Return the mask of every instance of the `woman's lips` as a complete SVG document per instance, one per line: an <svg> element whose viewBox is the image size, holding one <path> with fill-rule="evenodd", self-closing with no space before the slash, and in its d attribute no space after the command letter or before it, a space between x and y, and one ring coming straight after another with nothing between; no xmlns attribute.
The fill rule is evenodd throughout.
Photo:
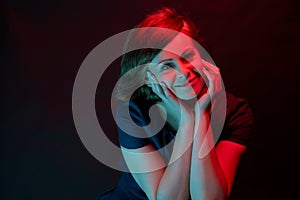
<svg viewBox="0 0 300 200"><path fill-rule="evenodd" d="M198 78L199 77L195 76L194 77L190 79L183 83L176 85L174 86L177 87L184 87L191 86L191 84L194 80Z"/></svg>

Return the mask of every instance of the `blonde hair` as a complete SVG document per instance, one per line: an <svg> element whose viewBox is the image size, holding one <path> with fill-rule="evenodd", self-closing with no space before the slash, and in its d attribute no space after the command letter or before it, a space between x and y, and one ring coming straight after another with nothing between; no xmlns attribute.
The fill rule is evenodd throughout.
<svg viewBox="0 0 300 200"><path fill-rule="evenodd" d="M151 29L150 31L137 29L135 30L129 35L124 50L129 49L133 46L149 46L156 44L155 46L159 46L159 49L154 49L148 48L135 50L124 54L121 61L121 79L117 86L115 96L119 99L124 101L133 100L139 98L148 101L156 102L161 100L145 83L147 69L146 64L151 62L154 58L177 34L172 34L175 32L165 34L161 31ZM191 21L178 14L174 9L163 7L146 16L146 18L136 26L136 28L149 27L156 27L169 29L186 34L197 41L202 45L207 46L202 38L200 37L199 30Z"/></svg>

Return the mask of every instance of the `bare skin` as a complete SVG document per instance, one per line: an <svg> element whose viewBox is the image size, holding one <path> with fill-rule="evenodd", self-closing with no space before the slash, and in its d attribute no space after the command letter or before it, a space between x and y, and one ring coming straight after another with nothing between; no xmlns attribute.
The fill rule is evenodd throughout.
<svg viewBox="0 0 300 200"><path fill-rule="evenodd" d="M179 55L167 51L163 51L153 60L157 65L148 68L146 84L163 100L160 103L165 109L170 117L166 120L177 132L173 147L173 152L170 159L170 164L165 163L165 167L155 171L147 173L133 173L133 177L145 192L148 198L152 200L171 199L185 200L189 198L189 194L194 200L203 199L207 200L214 199L227 199L230 193L239 159L247 147L228 141L221 141L215 146L212 138L212 134L210 124L210 115L209 104L214 105L213 97L217 95L222 88L220 72L218 68L202 59L192 43L181 38L175 37L166 48L167 50L174 48L182 50ZM126 158L126 152L143 153L154 151L155 149L152 145L148 145L141 148L132 150L122 147L125 159L129 168L135 163L143 163L146 165L154 162L163 164L165 162L158 153L152 160L146 160L139 157L134 161Z"/></svg>

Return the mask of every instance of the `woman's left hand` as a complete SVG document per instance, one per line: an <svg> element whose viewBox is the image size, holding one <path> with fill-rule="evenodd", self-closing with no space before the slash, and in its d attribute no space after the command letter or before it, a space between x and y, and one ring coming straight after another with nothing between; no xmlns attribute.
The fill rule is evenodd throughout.
<svg viewBox="0 0 300 200"><path fill-rule="evenodd" d="M199 111L202 112L207 110L209 106L210 103L211 105L211 109L212 109L215 103L217 95L222 92L224 88L223 87L222 79L220 73L220 69L214 65L202 59L203 66L201 70L202 71L203 79L207 81L206 83L207 87L202 89L207 91L203 91L204 94L200 97L195 106L195 112Z"/></svg>
<svg viewBox="0 0 300 200"><path fill-rule="evenodd" d="M197 144L195 148L197 148L199 152L199 157L203 157L212 149L213 145L203 145L208 148L199 149L202 145L207 143L208 139L205 143L205 137L210 125L216 125L212 122L216 121L216 117L223 117L222 112L223 110L221 109L217 111L219 113L212 113L213 108L220 103L222 104L225 90L224 89L222 79L220 74L220 70L214 65L202 59L203 66L201 72L202 76L206 83L207 88L203 88L202 95L197 101L194 108L195 118L195 125L194 129L197 136ZM216 101L218 104L216 105Z"/></svg>

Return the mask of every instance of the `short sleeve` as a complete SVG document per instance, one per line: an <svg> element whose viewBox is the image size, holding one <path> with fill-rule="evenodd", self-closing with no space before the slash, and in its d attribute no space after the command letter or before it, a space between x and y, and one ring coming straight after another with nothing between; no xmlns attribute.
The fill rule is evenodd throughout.
<svg viewBox="0 0 300 200"><path fill-rule="evenodd" d="M230 141L246 146L248 146L252 133L254 124L253 113L248 103L245 99L237 97L229 93L227 93L227 107L226 118L223 131L219 140L225 140Z"/></svg>
<svg viewBox="0 0 300 200"><path fill-rule="evenodd" d="M142 127L148 124L149 123L148 119L144 116L138 106L132 102L129 102L129 104L123 103L119 105L116 114L116 118L118 126L118 133L119 141L120 145L126 148L130 149L134 149L139 148L151 143L146 133Z"/></svg>

